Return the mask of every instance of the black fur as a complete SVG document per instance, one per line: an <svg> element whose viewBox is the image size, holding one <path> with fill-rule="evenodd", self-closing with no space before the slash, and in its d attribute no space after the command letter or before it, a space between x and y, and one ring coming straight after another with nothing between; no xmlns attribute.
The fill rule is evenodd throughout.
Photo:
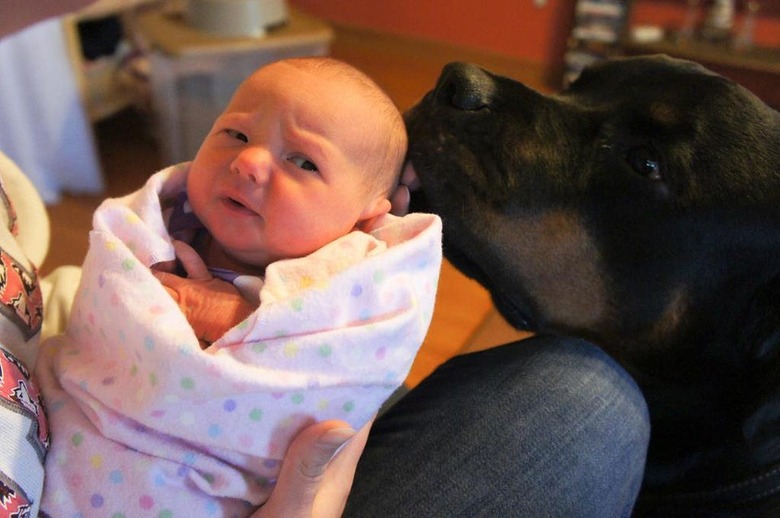
<svg viewBox="0 0 780 518"><path fill-rule="evenodd" d="M657 56L608 61L590 68L566 91L548 96L470 65L457 63L446 66L434 90L406 115L410 139L409 156L422 184L422 193L413 193L413 210L432 210L444 218L445 254L455 265L489 289L500 312L517 328L589 338L619 360L643 388L651 413L652 437L638 514L780 515L780 115L739 85L690 62Z"/></svg>

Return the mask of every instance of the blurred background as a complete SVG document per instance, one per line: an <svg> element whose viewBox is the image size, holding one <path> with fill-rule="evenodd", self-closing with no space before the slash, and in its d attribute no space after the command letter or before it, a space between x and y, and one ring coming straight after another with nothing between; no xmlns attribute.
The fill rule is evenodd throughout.
<svg viewBox="0 0 780 518"><path fill-rule="evenodd" d="M443 65L450 61L470 61L549 93L568 84L590 63L613 56L662 53L694 60L744 85L776 109L780 106L780 2L773 0L396 0L381 3L360 0L100 0L89 8L61 19L47 21L0 42L0 147L28 173L48 204L53 237L50 253L40 270L45 274L63 264L80 264L86 251L92 212L104 197L122 195L139 187L152 173L169 164L189 160L237 84L260 65L286 57L326 53L347 61L371 75L403 111L432 87ZM495 312L487 292L445 263L432 327L408 382L414 384L449 356L525 336L510 329Z"/></svg>

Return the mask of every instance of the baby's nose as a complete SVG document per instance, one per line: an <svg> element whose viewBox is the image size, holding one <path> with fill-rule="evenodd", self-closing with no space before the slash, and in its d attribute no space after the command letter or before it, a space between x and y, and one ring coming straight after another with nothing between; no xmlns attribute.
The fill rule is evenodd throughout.
<svg viewBox="0 0 780 518"><path fill-rule="evenodd" d="M271 156L267 149L259 146L252 146L241 151L232 164L232 169L239 174L254 183L262 183L268 178L268 174L271 166Z"/></svg>

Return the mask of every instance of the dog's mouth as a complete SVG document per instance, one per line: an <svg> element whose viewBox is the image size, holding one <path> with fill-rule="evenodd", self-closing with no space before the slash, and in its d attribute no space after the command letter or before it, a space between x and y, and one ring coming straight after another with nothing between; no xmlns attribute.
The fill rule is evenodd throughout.
<svg viewBox="0 0 780 518"><path fill-rule="evenodd" d="M448 237L445 230L443 241L444 254L451 263L463 273L476 281L489 291L493 302L496 308L509 324L519 330L535 332L538 328L537 321L533 316L533 311L518 302L520 295L512 286L507 286L481 267L482 262L470 259L469 255L455 245ZM443 227L446 228L446 221Z"/></svg>
<svg viewBox="0 0 780 518"><path fill-rule="evenodd" d="M497 188L496 183L507 184L504 155L495 142L500 141L500 128L492 124L491 111L497 92L493 77L476 67L460 64L446 66L435 88L404 115L409 135L409 163L401 180L410 190L410 212L433 212L441 216L443 223L443 251L445 256L457 269L483 286L491 293L495 306L512 326L522 330L535 331L538 322L530 300L500 266L500 259L491 260L492 253L486 243L490 230L477 221L475 212L481 207L498 212L506 202L510 188Z"/></svg>
<svg viewBox="0 0 780 518"><path fill-rule="evenodd" d="M535 332L538 331L538 326L532 318L527 310L520 309L515 303L512 298L502 293L498 294L494 291L491 293L493 302L499 312L507 321L511 325L518 330L523 331Z"/></svg>
<svg viewBox="0 0 780 518"><path fill-rule="evenodd" d="M507 292L505 284L495 278L495 273L483 268L484 261L480 261L472 256L481 252L473 247L461 246L457 239L453 239L451 233L460 231L453 228L456 224L449 220L446 211L432 203L426 195L424 182L419 177L415 166L409 161L402 176L402 183L410 190L410 199L409 212L431 212L439 214L443 221L443 251L446 258L459 270L468 277L473 279L487 289L491 294L495 306L505 319L518 330L533 331L537 329L536 320L531 309L520 305L517 301L519 294L514 290Z"/></svg>

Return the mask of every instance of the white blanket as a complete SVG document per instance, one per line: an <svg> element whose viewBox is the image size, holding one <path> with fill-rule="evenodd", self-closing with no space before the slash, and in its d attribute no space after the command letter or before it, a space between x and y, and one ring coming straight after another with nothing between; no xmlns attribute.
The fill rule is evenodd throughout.
<svg viewBox="0 0 780 518"><path fill-rule="evenodd" d="M371 233L353 232L304 258L280 261L268 266L258 310L203 351L180 309L149 270L149 265L175 257L161 215L160 200L183 190L188 169L185 163L154 175L143 189L128 196L105 201L95 214L89 249L66 334L44 341L38 369L51 421L52 447L46 465L43 510L54 516L96 516L162 514L165 510L191 516L243 516L267 498L290 440L306 425L325 419L344 419L357 429L373 416L387 396L402 383L430 324L441 260L441 222L435 215L386 216Z"/></svg>

